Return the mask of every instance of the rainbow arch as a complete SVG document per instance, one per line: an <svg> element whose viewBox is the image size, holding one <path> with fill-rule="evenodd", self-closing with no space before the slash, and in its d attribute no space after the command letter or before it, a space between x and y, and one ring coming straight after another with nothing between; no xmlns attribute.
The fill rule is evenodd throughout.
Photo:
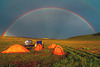
<svg viewBox="0 0 100 67"><path fill-rule="evenodd" d="M6 36L7 33L11 27L13 25L21 19L31 13L39 10L46 9L57 9L61 10L72 13L74 15L79 18L87 24L91 29L92 30L95 32L96 32L94 28L93 28L89 22L88 22L82 17L74 12L71 11L66 9L54 7L43 7L45 8L41 8L33 10L32 10L22 15L13 22L5 31L2 36Z"/></svg>

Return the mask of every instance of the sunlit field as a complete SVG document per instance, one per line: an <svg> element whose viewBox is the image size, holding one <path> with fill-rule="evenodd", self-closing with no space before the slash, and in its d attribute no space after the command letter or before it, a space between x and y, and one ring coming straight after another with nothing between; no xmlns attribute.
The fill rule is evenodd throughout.
<svg viewBox="0 0 100 67"><path fill-rule="evenodd" d="M10 53L6 54L0 53L0 67L100 67L100 36L99 36L87 35L89 36L84 36L76 37L68 39L58 40L60 39L48 39L46 38L42 39L38 39L26 38L14 37L0 36L0 52L2 52L2 51L7 49L10 46L16 44L24 45L24 41L27 39L31 39L33 40L33 44L35 44L37 40L42 40L44 45L44 49L43 49L39 51L35 51L34 48L36 47L26 47L26 48L31 51L27 53ZM53 54L53 49L48 49L49 45L53 43L59 45L62 47L65 53L65 55L57 55Z"/></svg>

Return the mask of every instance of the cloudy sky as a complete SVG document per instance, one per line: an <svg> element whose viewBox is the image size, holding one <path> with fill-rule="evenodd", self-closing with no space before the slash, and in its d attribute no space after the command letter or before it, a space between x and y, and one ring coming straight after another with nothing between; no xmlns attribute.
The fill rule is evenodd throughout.
<svg viewBox="0 0 100 67"><path fill-rule="evenodd" d="M42 38L53 38L64 39L76 36L91 34L100 32L100 0L0 0L0 35L4 35L2 34L7 30L6 36L14 36L25 37ZM93 28L94 28L96 32L95 33L86 22L81 19L84 18L86 21L90 23ZM20 20L16 21L16 19L17 19L28 12L33 11L31 10L35 10L37 11L34 11L22 17ZM49 9L49 7L58 8L62 8L60 9ZM72 13L70 12L73 12L78 15L80 16L80 18ZM45 9L41 9L39 8L47 8ZM10 24L15 23L12 25ZM39 9L40 10L36 10L37 9ZM67 10L69 11L64 11ZM64 9L66 10L63 10Z"/></svg>

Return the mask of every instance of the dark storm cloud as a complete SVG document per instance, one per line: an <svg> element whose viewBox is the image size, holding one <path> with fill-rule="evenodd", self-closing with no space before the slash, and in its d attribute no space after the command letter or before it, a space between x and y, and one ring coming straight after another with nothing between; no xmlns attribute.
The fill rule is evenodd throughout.
<svg viewBox="0 0 100 67"><path fill-rule="evenodd" d="M78 36L79 34L83 35L81 34L85 34L86 31L89 35L89 33L93 33L91 29L87 26L89 25L84 24L86 23L84 22L78 17L77 17L69 12L64 11L62 10L58 10L50 9L48 10L41 10L36 12L32 12L31 14L25 16L13 25L9 31L7 31L11 33L12 34L7 34L8 36L12 36L13 33L13 35L30 37L37 38L56 38L60 39L67 38L71 37L73 35L69 35L72 33L76 34Z"/></svg>
<svg viewBox="0 0 100 67"><path fill-rule="evenodd" d="M83 1L79 0L72 0L74 1L70 0L0 0L0 24L1 22L0 27L0 35L4 34L3 33L8 27L9 26L18 18L22 15L32 10L44 7L55 7L67 9L72 11L78 14L88 21L96 30L98 32L100 32L100 28L99 24L100 26L99 19L100 15L95 12L95 10L91 9L89 5L88 7ZM43 34L45 33L47 37L55 37L53 36L57 37L56 34L57 34L61 37L62 36L58 34L61 34L62 34L66 36L66 37L69 36L75 36L77 34L80 35L78 32L76 34L74 30L73 29L75 28L72 28L73 26L77 26L81 27L82 26L78 26L80 25L78 24L75 25L75 21L76 22L79 21L76 17L74 17L74 19L71 18L70 17L72 16L68 15L62 15L65 13L60 13L58 17L56 14L57 14L54 10L52 14L49 14L47 10L45 13L45 11L39 14L36 13L38 15L34 17L32 17L33 13L30 17L30 18L29 20L28 16L23 18L28 19L26 20L20 20L21 24L19 25L22 26L18 28L17 27L15 27L16 29L14 30L19 31L19 28L25 28L26 30L22 31L26 33L22 33L21 32L22 36L23 36L29 33L30 32L29 29L33 29L33 31L36 27L38 31L39 29L37 28L43 28L39 31L42 32L40 36L40 34L38 35L33 32L37 32L35 29L35 31L30 33L30 34L30 38L33 33L33 36L39 37L44 36L42 37L46 36ZM95 7L98 5L95 6L93 2L86 2L92 5L91 6L93 6L93 8L99 9ZM14 31L10 31L9 34L11 34L15 36L17 36ZM89 28L88 28L85 33L86 33L86 34L92 33L94 32L89 32L87 33L86 32L90 30ZM60 17L61 15L63 19L63 21L59 19ZM34 22L35 24L31 23L33 22L32 18L35 19ZM86 27L81 29L84 31L85 31L84 29L88 27L88 26ZM67 34L64 34L69 32L71 34L65 35ZM38 20L38 17L40 14L41 18L40 16ZM70 21L72 19L74 21L74 22ZM68 27L72 29L68 29L66 27ZM42 22L38 24L37 23L37 22ZM62 30L63 31L65 31L63 34ZM84 33L84 32L81 31L81 33ZM78 20L74 20L75 18ZM69 25L71 25L72 27L70 27ZM44 33L41 31L45 31ZM57 33L53 33L53 32L57 32ZM49 17L47 16L48 14L49 16ZM27 26L31 25L30 26L30 27ZM53 28L54 26L55 28L55 29ZM27 31L29 32L27 32L25 31L27 30ZM65 30L65 28L67 29L66 30ZM73 30L72 32L70 31ZM48 25L49 23L49 27ZM59 29L58 27L59 25ZM55 17L57 18L54 18ZM67 22L64 22L65 21ZM26 23L27 22L29 23ZM70 23L67 23L68 22ZM44 24L41 24L42 23ZM80 24L81 25L81 22ZM78 31L78 28L77 29ZM58 32L59 31L61 32Z"/></svg>

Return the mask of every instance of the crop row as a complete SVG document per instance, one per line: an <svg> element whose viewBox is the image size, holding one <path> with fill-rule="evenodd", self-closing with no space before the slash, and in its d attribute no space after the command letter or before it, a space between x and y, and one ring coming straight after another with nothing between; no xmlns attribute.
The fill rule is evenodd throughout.
<svg viewBox="0 0 100 67"><path fill-rule="evenodd" d="M53 64L54 67L99 67L100 65L100 59L96 56L93 54L82 51L69 47L65 46L63 46L65 52L66 51L68 54L69 55L65 57L67 58L65 58L60 61Z"/></svg>

